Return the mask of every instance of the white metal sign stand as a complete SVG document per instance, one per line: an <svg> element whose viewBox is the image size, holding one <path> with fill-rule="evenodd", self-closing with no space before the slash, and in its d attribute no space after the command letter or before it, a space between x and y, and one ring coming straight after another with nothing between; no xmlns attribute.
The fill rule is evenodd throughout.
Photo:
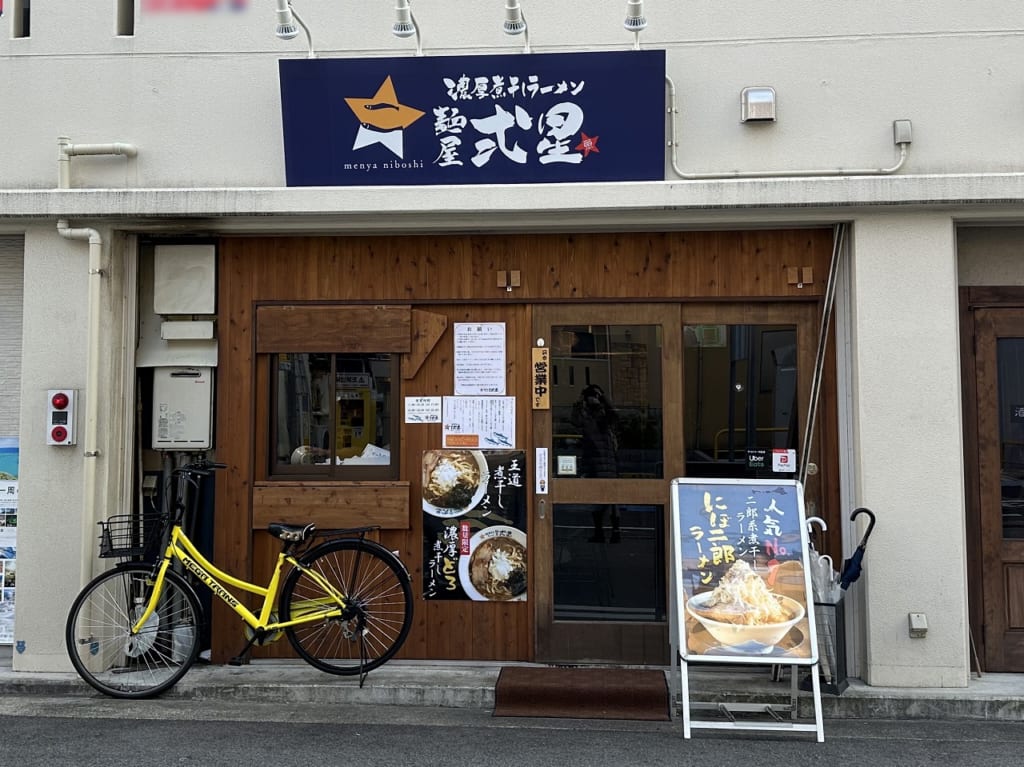
<svg viewBox="0 0 1024 767"><path fill-rule="evenodd" d="M672 481L672 538L673 576L670 588L672 677L679 684L684 738L689 739L693 729L759 730L815 733L818 742L824 742L816 633L810 577L802 485L795 480L677 478ZM790 704L768 702L730 703L691 702L689 665L702 663L747 664L758 667L791 667ZM810 666L814 712L814 723L798 719L798 670ZM718 718L695 718L692 712L714 710Z"/></svg>

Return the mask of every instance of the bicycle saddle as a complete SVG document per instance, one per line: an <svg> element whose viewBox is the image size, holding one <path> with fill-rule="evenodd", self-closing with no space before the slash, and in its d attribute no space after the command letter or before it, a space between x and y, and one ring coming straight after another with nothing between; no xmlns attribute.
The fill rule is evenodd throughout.
<svg viewBox="0 0 1024 767"><path fill-rule="evenodd" d="M267 529L269 533L283 541L296 543L301 542L312 536L316 528L314 522L304 526L279 523L269 523Z"/></svg>

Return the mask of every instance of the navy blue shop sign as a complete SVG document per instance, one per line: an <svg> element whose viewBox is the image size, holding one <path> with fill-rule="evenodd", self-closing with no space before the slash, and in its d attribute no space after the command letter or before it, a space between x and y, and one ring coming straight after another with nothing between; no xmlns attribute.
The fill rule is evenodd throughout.
<svg viewBox="0 0 1024 767"><path fill-rule="evenodd" d="M638 181L664 180L665 116L665 51L652 51L347 59L290 59L279 61L287 186L489 184Z"/></svg>

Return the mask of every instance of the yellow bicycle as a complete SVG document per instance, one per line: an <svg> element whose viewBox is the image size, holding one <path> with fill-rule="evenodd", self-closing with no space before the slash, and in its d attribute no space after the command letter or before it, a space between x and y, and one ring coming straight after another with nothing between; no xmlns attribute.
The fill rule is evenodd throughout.
<svg viewBox="0 0 1024 767"><path fill-rule="evenodd" d="M178 486L170 512L156 517L122 515L100 523L100 557L119 557L121 563L87 583L70 608L65 640L72 664L85 682L106 695L121 698L144 698L158 695L178 683L196 660L205 619L198 597L188 578L171 567L174 561L238 613L246 627L247 643L238 658L245 656L251 648L286 636L299 656L314 667L331 674L362 676L390 660L406 640L412 620L412 594L409 573L395 554L364 536L374 528L316 531L314 525L270 524L267 531L283 542L268 585L264 586L241 580L216 567L200 553L183 529L183 521L197 512L201 478L224 465L203 460L180 467L171 474ZM250 611L230 589L246 591L263 599L258 611Z"/></svg>

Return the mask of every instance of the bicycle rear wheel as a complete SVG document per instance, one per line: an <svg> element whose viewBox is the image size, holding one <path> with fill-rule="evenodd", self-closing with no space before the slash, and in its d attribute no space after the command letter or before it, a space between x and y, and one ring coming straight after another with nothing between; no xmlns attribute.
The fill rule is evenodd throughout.
<svg viewBox="0 0 1024 767"><path fill-rule="evenodd" d="M342 675L365 673L378 667L395 655L407 637L411 624L413 607L410 579L403 565L390 551L373 542L355 538L330 540L302 557L302 563L325 579L343 595L347 608L341 616L319 620L287 628L285 632L293 648L306 662L325 672ZM279 607L280 618L284 622L333 607L335 601L306 573L296 567L289 574L282 588Z"/></svg>
<svg viewBox="0 0 1024 767"><path fill-rule="evenodd" d="M131 626L144 612L154 585L153 566L139 563L111 570L92 580L75 599L68 616L66 628L66 644L72 664L83 679L98 691L115 698L145 698L157 695L173 686L188 670L196 658L202 612L194 591L184 578L172 571L167 571L157 608L138 634L131 635Z"/></svg>

